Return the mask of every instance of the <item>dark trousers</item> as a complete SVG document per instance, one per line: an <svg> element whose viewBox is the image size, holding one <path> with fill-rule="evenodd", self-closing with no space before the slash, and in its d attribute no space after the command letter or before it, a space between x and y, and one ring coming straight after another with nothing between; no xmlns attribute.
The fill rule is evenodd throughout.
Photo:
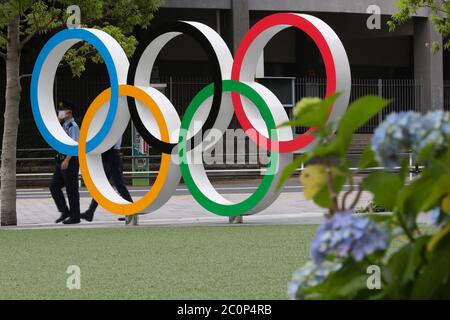
<svg viewBox="0 0 450 320"><path fill-rule="evenodd" d="M120 150L113 148L109 150L102 154L102 159L106 174L107 178L112 180L112 183L121 197L130 202L133 202L132 198L124 182L122 173L123 169L122 161L120 155ZM89 207L88 211L93 214L99 205L93 198Z"/></svg>
<svg viewBox="0 0 450 320"><path fill-rule="evenodd" d="M79 189L78 180L79 168L78 157L72 157L66 170L62 170L60 161L57 163L50 187L50 191L53 198L58 209L62 214L70 216L73 220L79 220L80 216L80 210ZM65 186L70 208L68 208L62 189Z"/></svg>

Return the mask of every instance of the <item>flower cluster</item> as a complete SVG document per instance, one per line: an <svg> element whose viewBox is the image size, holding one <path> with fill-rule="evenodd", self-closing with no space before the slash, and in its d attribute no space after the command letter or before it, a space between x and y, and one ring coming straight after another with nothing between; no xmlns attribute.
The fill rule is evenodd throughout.
<svg viewBox="0 0 450 320"><path fill-rule="evenodd" d="M296 271L293 275L292 281L288 284L288 297L293 300L296 299L304 299L304 290L318 285L322 282L332 273L338 271L342 267L342 263L334 263L327 261L319 265L309 261L301 268Z"/></svg>
<svg viewBox="0 0 450 320"><path fill-rule="evenodd" d="M351 257L357 261L361 261L364 257L377 251L387 249L388 243L388 234L377 224L364 217L359 216L355 218L352 211L346 211L337 213L320 226L317 232L316 236L311 245L311 260L295 272L292 280L288 287L288 295L290 299L303 299L308 288L315 287L321 283L332 273L336 272L341 269L346 258Z"/></svg>
<svg viewBox="0 0 450 320"><path fill-rule="evenodd" d="M430 218L428 222L428 224L433 226L440 227L441 227L449 222L450 222L450 214L444 214L439 207L437 207L427 212Z"/></svg>
<svg viewBox="0 0 450 320"><path fill-rule="evenodd" d="M385 250L388 245L388 233L383 230L379 225L364 217L354 217L351 211L336 213L336 214L319 227L316 236L311 245L311 256L313 261L318 265L331 258L340 261L350 257L357 261L361 261L364 257L373 253L379 250Z"/></svg>
<svg viewBox="0 0 450 320"><path fill-rule="evenodd" d="M297 103L294 109L294 116L297 117L305 110L311 106L322 102L322 99L315 97L305 97Z"/></svg>
<svg viewBox="0 0 450 320"><path fill-rule="evenodd" d="M450 142L450 114L442 111L434 111L423 116L419 113L413 112L403 112L390 114L387 118L375 131L372 141L372 148L380 164L386 167L392 168L398 165L398 154L399 152L412 150L415 154L419 154L421 150L430 145L435 153L436 153L448 147Z"/></svg>

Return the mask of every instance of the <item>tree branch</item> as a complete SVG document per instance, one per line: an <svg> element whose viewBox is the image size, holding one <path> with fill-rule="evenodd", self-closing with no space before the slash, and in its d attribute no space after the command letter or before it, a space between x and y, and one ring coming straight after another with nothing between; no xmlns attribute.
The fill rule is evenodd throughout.
<svg viewBox="0 0 450 320"><path fill-rule="evenodd" d="M332 169L330 162L328 158L325 159L326 167L327 181L328 189L331 200L330 215L334 215L338 210L339 212L338 197L336 191L334 187Z"/></svg>
<svg viewBox="0 0 450 320"><path fill-rule="evenodd" d="M353 187L354 182L353 178L353 174L354 173L350 172L349 177L349 181L350 185L349 190L345 193L343 198L342 201L342 210L346 210L346 204L348 196L354 191L354 185Z"/></svg>
<svg viewBox="0 0 450 320"><path fill-rule="evenodd" d="M40 32L44 30L51 24L53 20L57 19L59 17L52 17L46 24L41 27L38 28L31 33L26 36L20 43L19 48L19 52L22 51L23 47L39 32Z"/></svg>
<svg viewBox="0 0 450 320"><path fill-rule="evenodd" d="M22 50L26 43L28 43L32 38L33 37L36 35L37 31L36 29L35 31L26 36L21 42L19 46L19 51L23 51Z"/></svg>
<svg viewBox="0 0 450 320"><path fill-rule="evenodd" d="M402 215L397 213L396 216L398 217L400 225L403 230L407 236L410 241L414 243L415 241L414 235L410 232L407 226L405 220L404 222L403 217Z"/></svg>
<svg viewBox="0 0 450 320"><path fill-rule="evenodd" d="M364 190L362 186L360 184L359 187L358 192L352 203L350 207L350 209L354 209L358 203L361 197Z"/></svg>
<svg viewBox="0 0 450 320"><path fill-rule="evenodd" d="M31 74L23 74L19 76L19 80L22 80L23 78L30 77L33 75Z"/></svg>
<svg viewBox="0 0 450 320"><path fill-rule="evenodd" d="M96 49L85 52L85 53L77 55L77 57L84 57L88 59L92 54L96 53ZM64 68L70 67L70 63L66 61L62 60L62 61L58 66L59 69Z"/></svg>

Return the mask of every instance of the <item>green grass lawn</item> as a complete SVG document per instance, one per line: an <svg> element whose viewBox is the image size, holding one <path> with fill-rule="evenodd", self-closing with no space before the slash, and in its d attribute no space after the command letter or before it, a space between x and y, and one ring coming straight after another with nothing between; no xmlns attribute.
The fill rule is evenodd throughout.
<svg viewBox="0 0 450 320"><path fill-rule="evenodd" d="M242 226L205 227L162 227L31 230L0 230L0 299L211 299L285 299L287 285L293 272L309 259L309 241L313 238L317 225L268 226ZM66 270L69 265L78 265L81 269L81 290L66 289Z"/></svg>

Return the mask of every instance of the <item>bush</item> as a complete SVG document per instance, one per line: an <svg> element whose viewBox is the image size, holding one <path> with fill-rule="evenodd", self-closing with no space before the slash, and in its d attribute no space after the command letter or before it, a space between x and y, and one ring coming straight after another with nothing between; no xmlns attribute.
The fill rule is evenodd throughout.
<svg viewBox="0 0 450 320"><path fill-rule="evenodd" d="M310 198L319 206L327 209L326 222L319 228L311 246L311 261L295 272L288 291L289 297L294 299L450 299L450 114L441 111L431 112L424 116L413 112L391 114L376 130L371 144L364 150L359 163L359 169L384 166L387 170L370 173L360 184L358 190L342 191L344 183L354 186L353 175L346 156L353 133L389 103L385 100L372 96L361 98L349 106L348 110L338 122L325 124L317 119L325 119L329 108L337 95L321 100L308 100L306 108L304 100L296 114L296 119L284 125L303 125L310 126L312 122L317 127L315 134L319 141L313 149L302 155L284 170L280 185L302 164L314 160L314 169L304 168L308 175L304 187ZM376 207L391 208L392 214L363 216L354 214L357 201L364 190L372 193ZM421 164L425 169L409 184L405 183L410 169L408 160L397 157L398 152L413 150L416 165ZM429 234L423 234L418 227L417 218L419 213L430 212L435 229ZM379 269L379 284L371 285L368 273ZM399 239L403 241L403 245L393 253L389 249L391 242ZM349 195L356 191L356 199L349 201ZM338 126L337 134L333 134L332 126Z"/></svg>

